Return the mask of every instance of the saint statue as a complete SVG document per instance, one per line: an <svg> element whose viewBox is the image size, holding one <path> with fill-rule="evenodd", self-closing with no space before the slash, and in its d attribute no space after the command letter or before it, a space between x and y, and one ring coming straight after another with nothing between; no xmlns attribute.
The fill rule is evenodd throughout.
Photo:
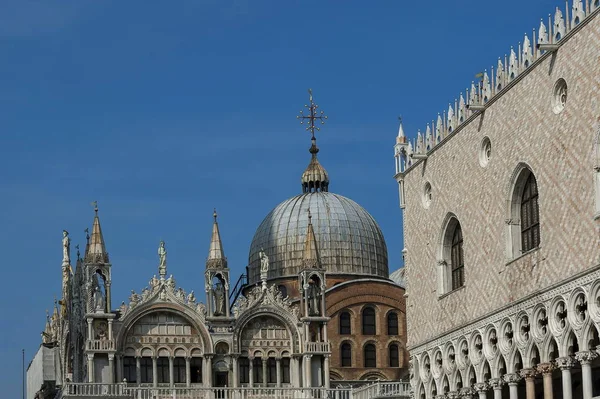
<svg viewBox="0 0 600 399"><path fill-rule="evenodd" d="M218 282L215 286L214 290L215 302L215 308L214 315L216 316L220 316L225 314L225 292L222 284Z"/></svg>
<svg viewBox="0 0 600 399"><path fill-rule="evenodd" d="M263 273L267 273L269 268L269 258L264 251L262 247L259 253L259 254L259 255L261 263L261 276Z"/></svg>
<svg viewBox="0 0 600 399"><path fill-rule="evenodd" d="M98 287L96 287L93 295L94 307L95 311L98 312L104 312L104 298L101 292Z"/></svg>
<svg viewBox="0 0 600 399"><path fill-rule="evenodd" d="M70 240L68 231L64 230L63 231L63 237L62 241L63 251L63 263L71 264L70 263Z"/></svg>
<svg viewBox="0 0 600 399"><path fill-rule="evenodd" d="M161 277L164 277L166 274L167 258L166 260L167 254L167 252L165 246L165 242L161 240L160 243L158 250L159 260L159 273Z"/></svg>
<svg viewBox="0 0 600 399"><path fill-rule="evenodd" d="M196 302L196 298L195 297L193 289L189 294L187 298L188 304L192 304Z"/></svg>
<svg viewBox="0 0 600 399"><path fill-rule="evenodd" d="M309 316L320 316L320 289L315 282L311 280L309 281L308 296L308 300Z"/></svg>

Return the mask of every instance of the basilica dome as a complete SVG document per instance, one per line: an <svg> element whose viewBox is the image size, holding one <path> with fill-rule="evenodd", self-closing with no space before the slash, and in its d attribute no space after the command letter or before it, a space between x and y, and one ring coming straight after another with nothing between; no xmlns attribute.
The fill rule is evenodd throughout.
<svg viewBox="0 0 600 399"><path fill-rule="evenodd" d="M262 247L269 258L268 279L289 276L296 276L302 269L305 240L310 213L320 260L323 268L330 274L365 275L389 278L387 249L383 234L373 217L363 208L351 199L325 191L311 191L291 198L281 203L268 214L257 229L250 248L248 273L249 283L255 283L260 280L260 262L259 253Z"/></svg>

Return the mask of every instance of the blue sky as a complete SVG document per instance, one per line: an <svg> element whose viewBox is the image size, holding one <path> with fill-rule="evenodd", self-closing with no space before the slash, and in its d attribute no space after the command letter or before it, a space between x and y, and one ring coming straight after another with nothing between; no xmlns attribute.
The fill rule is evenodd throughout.
<svg viewBox="0 0 600 399"><path fill-rule="evenodd" d="M321 161L331 176L330 190L356 200L380 223L388 244L391 271L401 266L402 234L392 148L397 130L397 116L402 114L409 136L434 118L482 71L511 49L562 1L551 0L372 1L317 1L181 0L172 2L63 0L59 1L0 0L0 168L3 178L0 187L0 236L5 286L1 292L3 316L0 325L0 383L7 398L20 396L21 349L25 347L27 364L39 346L46 308L51 309L54 295L60 294L61 229L70 230L73 246L84 243L84 229L92 224L92 200L99 202L102 227L113 264L113 304L118 305L132 289L140 290L156 272L158 241L165 239L169 253L169 271L186 290L201 291L204 262L209 246L213 206L218 208L225 252L236 277L244 269L253 232L270 209L300 191L299 177L309 161L310 136L294 118L307 101L307 88L313 88L316 101L330 118L318 137Z"/></svg>

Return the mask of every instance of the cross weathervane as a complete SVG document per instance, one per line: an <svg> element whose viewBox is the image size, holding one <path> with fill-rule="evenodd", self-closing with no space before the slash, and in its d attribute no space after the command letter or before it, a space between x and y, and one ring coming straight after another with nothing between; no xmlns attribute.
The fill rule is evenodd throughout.
<svg viewBox="0 0 600 399"><path fill-rule="evenodd" d="M314 103L312 93L312 89L308 90L309 95L310 105L305 105L309 112L309 115L304 115L304 110L300 110L300 115L297 116L297 120L298 118L303 125L305 120L308 120L306 130L311 132L312 140L316 139L314 135L315 129L319 132L321 127L315 126L315 120L319 120L323 125L328 117L324 115L324 111L317 112L318 105Z"/></svg>

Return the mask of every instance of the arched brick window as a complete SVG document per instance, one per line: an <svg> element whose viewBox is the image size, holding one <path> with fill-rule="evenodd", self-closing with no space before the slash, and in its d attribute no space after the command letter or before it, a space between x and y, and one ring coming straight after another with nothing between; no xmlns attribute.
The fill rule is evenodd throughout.
<svg viewBox="0 0 600 399"><path fill-rule="evenodd" d="M343 312L340 314L339 321L339 334L342 335L347 335L351 334L351 320L350 313L348 312Z"/></svg>
<svg viewBox="0 0 600 399"><path fill-rule="evenodd" d="M376 366L376 349L374 344L367 344L364 348L364 367L367 368L375 368Z"/></svg>
<svg viewBox="0 0 600 399"><path fill-rule="evenodd" d="M365 307L362 313L362 329L363 335L376 335L376 329L375 310L371 307Z"/></svg>
<svg viewBox="0 0 600 399"><path fill-rule="evenodd" d="M399 335L398 316L396 312L389 312L387 316L387 321L388 335L390 335L394 336Z"/></svg>
<svg viewBox="0 0 600 399"><path fill-rule="evenodd" d="M352 359L352 349L350 343L344 342L341 346L340 350L341 364L342 367L351 367Z"/></svg>
<svg viewBox="0 0 600 399"><path fill-rule="evenodd" d="M399 367L399 348L397 344L391 344L389 347L389 367Z"/></svg>

